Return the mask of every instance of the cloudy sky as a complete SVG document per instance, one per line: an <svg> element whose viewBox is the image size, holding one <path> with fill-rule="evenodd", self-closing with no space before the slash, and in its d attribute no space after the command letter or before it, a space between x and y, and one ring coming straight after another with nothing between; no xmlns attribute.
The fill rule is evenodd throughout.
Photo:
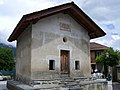
<svg viewBox="0 0 120 90"><path fill-rule="evenodd" d="M93 41L107 46L112 47L115 49L119 49L120 51L120 0L0 0L0 42L8 44L11 44L15 46L15 44L16 42L9 43L7 40L9 36L12 32L16 25L19 21L21 19L22 15L36 11L37 11L51 7L62 4L68 2L74 1L87 15L101 27L107 34L106 36L96 39L91 40L93 43Z"/></svg>

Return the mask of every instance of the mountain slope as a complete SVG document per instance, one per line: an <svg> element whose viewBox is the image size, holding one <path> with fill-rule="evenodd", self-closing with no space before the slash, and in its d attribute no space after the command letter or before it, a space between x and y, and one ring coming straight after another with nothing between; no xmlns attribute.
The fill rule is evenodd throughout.
<svg viewBox="0 0 120 90"><path fill-rule="evenodd" d="M16 57L16 47L12 46L13 45L9 45L2 43L0 43L0 47L11 48L12 49L14 53L14 57Z"/></svg>

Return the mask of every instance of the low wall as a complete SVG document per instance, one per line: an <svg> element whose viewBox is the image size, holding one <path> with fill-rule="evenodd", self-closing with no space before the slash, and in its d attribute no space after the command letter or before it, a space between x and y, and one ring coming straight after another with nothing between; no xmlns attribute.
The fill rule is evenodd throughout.
<svg viewBox="0 0 120 90"><path fill-rule="evenodd" d="M7 84L7 88L10 90L34 90L38 89L36 90L40 89L49 90L47 89L52 90L108 90L108 85L106 81L82 81L78 82L70 80L65 80L67 81L38 81L42 84L35 86L31 86L21 83L17 81L8 81ZM55 82L57 83L54 83Z"/></svg>
<svg viewBox="0 0 120 90"><path fill-rule="evenodd" d="M106 81L92 81L94 82L90 82L82 83L80 87L80 90L108 90L108 85Z"/></svg>

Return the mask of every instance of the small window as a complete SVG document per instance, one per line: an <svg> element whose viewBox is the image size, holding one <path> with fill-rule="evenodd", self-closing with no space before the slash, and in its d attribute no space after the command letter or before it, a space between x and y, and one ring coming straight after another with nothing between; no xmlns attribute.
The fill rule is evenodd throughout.
<svg viewBox="0 0 120 90"><path fill-rule="evenodd" d="M75 70L79 70L80 68L80 66L79 61L75 61Z"/></svg>
<svg viewBox="0 0 120 90"><path fill-rule="evenodd" d="M49 70L55 70L55 60L49 60Z"/></svg>
<svg viewBox="0 0 120 90"><path fill-rule="evenodd" d="M101 55L101 51L96 51L95 54L95 58L100 55Z"/></svg>
<svg viewBox="0 0 120 90"><path fill-rule="evenodd" d="M63 42L67 42L67 38L65 36L63 39Z"/></svg>

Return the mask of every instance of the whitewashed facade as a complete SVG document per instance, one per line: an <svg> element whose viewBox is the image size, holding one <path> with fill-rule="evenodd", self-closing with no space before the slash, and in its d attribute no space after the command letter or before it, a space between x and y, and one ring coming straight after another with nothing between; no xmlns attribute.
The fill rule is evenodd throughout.
<svg viewBox="0 0 120 90"><path fill-rule="evenodd" d="M17 40L17 46L16 67L16 80L21 81L30 85L31 85L34 80L52 80L66 76L71 78L78 77L89 77L91 73L90 54L90 50L89 46L90 42L90 39L93 38L99 37L105 35L105 33L87 16L73 3L69 3L67 4L51 8L38 12L37 12L23 16L23 17L16 27L15 29L8 40L11 41ZM70 13L73 12L75 13Z"/></svg>

